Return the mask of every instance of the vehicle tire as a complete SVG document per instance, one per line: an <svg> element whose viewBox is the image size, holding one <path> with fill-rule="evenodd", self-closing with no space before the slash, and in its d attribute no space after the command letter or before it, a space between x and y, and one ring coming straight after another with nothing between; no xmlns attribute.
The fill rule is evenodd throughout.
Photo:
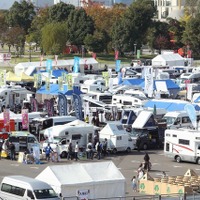
<svg viewBox="0 0 200 200"><path fill-rule="evenodd" d="M180 156L176 156L175 159L177 163L180 163L181 161L181 157Z"/></svg>
<svg viewBox="0 0 200 200"><path fill-rule="evenodd" d="M130 153L131 152L131 148L129 146L126 150L127 153Z"/></svg>
<svg viewBox="0 0 200 200"><path fill-rule="evenodd" d="M67 152L65 151L63 151L60 156L62 158L67 158Z"/></svg>
<svg viewBox="0 0 200 200"><path fill-rule="evenodd" d="M113 154L116 154L117 153L117 149L115 147L112 151Z"/></svg>
<svg viewBox="0 0 200 200"><path fill-rule="evenodd" d="M148 149L148 145L146 144L147 143L143 144L143 150L147 150Z"/></svg>
<svg viewBox="0 0 200 200"><path fill-rule="evenodd" d="M197 164L200 165L200 158L197 159Z"/></svg>

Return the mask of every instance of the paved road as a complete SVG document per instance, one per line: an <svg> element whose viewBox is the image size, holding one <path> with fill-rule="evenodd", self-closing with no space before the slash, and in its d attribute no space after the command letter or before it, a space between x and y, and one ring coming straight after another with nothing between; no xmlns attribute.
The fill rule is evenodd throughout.
<svg viewBox="0 0 200 200"><path fill-rule="evenodd" d="M162 171L166 171L167 175L171 176L178 175L183 175L188 169L192 169L199 173L200 165L195 164L191 163L177 163L169 158L165 157L163 151L159 151L148 151L152 164L152 169L149 174L153 177L161 177ZM91 162L102 162L104 160L112 160L124 176L126 179L126 194L130 196L134 194L131 188L131 184L130 182L133 175L136 175L136 171L139 165L143 160L144 152L133 151L131 154L123 154L113 155L109 156L104 159L100 160L100 161L95 159ZM33 164L25 165L27 164L18 163L17 161L13 161L2 159L0 162L0 182L4 176L9 175L24 175L35 178L39 173L49 165L53 165L58 164L58 165L67 164L71 164L77 161L72 161L62 160L58 163L52 163L52 162L40 164L39 165ZM90 162L85 159L77 162Z"/></svg>

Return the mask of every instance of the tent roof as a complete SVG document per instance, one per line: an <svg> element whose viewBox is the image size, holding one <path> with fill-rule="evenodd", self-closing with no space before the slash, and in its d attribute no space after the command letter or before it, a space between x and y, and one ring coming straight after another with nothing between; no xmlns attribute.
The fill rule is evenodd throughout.
<svg viewBox="0 0 200 200"><path fill-rule="evenodd" d="M6 75L6 81L15 82L33 82L34 80L34 78L25 74L23 71L20 76L18 76L11 72L8 72Z"/></svg>
<svg viewBox="0 0 200 200"><path fill-rule="evenodd" d="M180 111L184 110L185 105L189 103L186 101L176 100L168 99L165 99L161 100L150 100L143 106L145 107L149 107L153 108L155 104L156 108L162 108L166 110L167 111ZM200 108L197 104L193 104L195 108L195 110L199 111L200 109Z"/></svg>
<svg viewBox="0 0 200 200"><path fill-rule="evenodd" d="M81 91L75 88L74 90L70 90L69 91L67 85L63 85L64 90L62 91L59 90L59 85L57 84L50 84L50 91L47 91L46 89L46 85L42 86L39 90L38 89L36 93L39 94L45 94L54 95L58 95L59 93L63 93L63 94L71 96L71 94L72 96L75 89L76 91L77 90L76 93L81 94L83 93Z"/></svg>
<svg viewBox="0 0 200 200"><path fill-rule="evenodd" d="M123 128L121 123L117 123L116 122L112 123L107 123L107 124L100 132L100 134L113 135L124 135L128 133L123 129Z"/></svg>
<svg viewBox="0 0 200 200"><path fill-rule="evenodd" d="M111 160L110 162L86 163L79 163L68 165L61 165L49 166L44 169L36 178L37 179L49 182L55 186L67 185L71 185L89 183L94 184L98 182L110 181L117 180L121 180L125 181L124 177Z"/></svg>
<svg viewBox="0 0 200 200"><path fill-rule="evenodd" d="M184 58L177 53L172 53L170 54L160 54L153 58L152 61L152 62L157 61L179 61L180 60L184 61Z"/></svg>

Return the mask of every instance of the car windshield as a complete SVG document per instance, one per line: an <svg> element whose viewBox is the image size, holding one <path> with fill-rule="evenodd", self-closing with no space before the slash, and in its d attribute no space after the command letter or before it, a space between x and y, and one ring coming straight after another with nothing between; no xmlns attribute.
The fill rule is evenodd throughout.
<svg viewBox="0 0 200 200"><path fill-rule="evenodd" d="M148 132L146 131L148 130L140 129L134 129L133 127L131 134L130 132L130 137L137 137L142 135Z"/></svg>
<svg viewBox="0 0 200 200"><path fill-rule="evenodd" d="M174 123L176 119L175 117L168 117L166 116L162 119L165 119L168 126L169 125L174 124Z"/></svg>
<svg viewBox="0 0 200 200"><path fill-rule="evenodd" d="M60 142L61 138L59 137L55 137L54 136L53 141L50 139L45 140L45 143L52 143L56 144Z"/></svg>
<svg viewBox="0 0 200 200"><path fill-rule="evenodd" d="M38 190L34 190L35 195L37 199L48 199L58 197L53 189L40 189Z"/></svg>

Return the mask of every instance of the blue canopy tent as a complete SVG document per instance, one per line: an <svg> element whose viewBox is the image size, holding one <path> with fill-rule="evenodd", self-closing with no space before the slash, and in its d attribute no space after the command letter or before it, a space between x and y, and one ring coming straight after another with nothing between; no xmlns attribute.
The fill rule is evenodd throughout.
<svg viewBox="0 0 200 200"><path fill-rule="evenodd" d="M158 108L161 108L166 110L167 111L183 111L186 104L188 104L188 102L180 101L175 101L171 100L173 101L168 100L164 101L165 100L150 100L143 106L145 107L154 108L155 105L157 109ZM200 107L198 105L194 104L193 105L195 109L195 110L199 111L200 109Z"/></svg>
<svg viewBox="0 0 200 200"><path fill-rule="evenodd" d="M123 85L131 85L139 86L143 87L141 85L144 81L144 79L127 79L123 81L122 84Z"/></svg>
<svg viewBox="0 0 200 200"><path fill-rule="evenodd" d="M66 95L73 95L74 92L76 92L76 94L81 95L79 94L84 94L78 89L80 88L74 87L73 90L68 90L67 85L63 85L63 91L60 91L59 89L59 85L57 84L50 84L50 91L46 90L46 85L42 86L39 90L38 89L36 93L39 94L45 94L54 95L58 95L58 93L62 93Z"/></svg>

